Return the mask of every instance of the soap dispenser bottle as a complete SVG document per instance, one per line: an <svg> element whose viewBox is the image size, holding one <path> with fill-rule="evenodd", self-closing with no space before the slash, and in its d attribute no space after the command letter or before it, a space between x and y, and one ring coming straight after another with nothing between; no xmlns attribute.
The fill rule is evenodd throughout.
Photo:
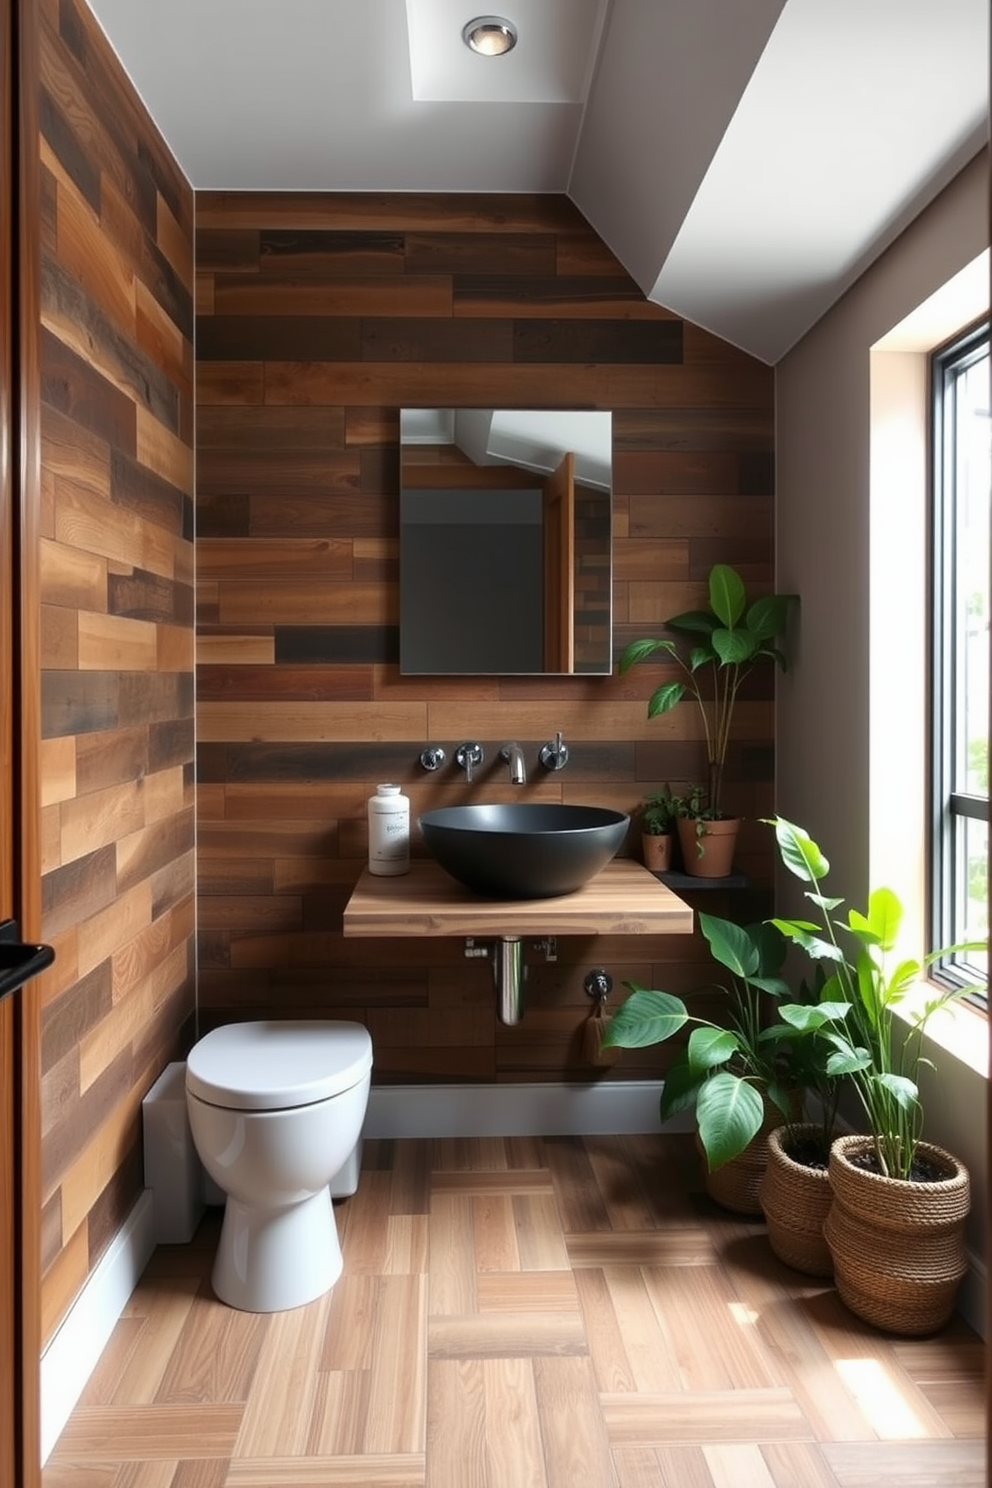
<svg viewBox="0 0 992 1488"><path fill-rule="evenodd" d="M383 876L399 875L408 872L410 863L410 802L397 784L378 784L375 796L368 800L369 870L372 874Z"/></svg>

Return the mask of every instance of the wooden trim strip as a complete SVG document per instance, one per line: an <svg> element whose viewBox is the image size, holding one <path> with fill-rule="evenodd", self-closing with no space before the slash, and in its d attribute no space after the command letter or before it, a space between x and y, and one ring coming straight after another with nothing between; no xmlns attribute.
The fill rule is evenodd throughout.
<svg viewBox="0 0 992 1488"><path fill-rule="evenodd" d="M16 811L14 820L17 917L25 940L39 940L42 931L40 832L41 646L40 621L41 451L40 402L40 139L39 110L40 42L38 8L33 0L12 0L16 63L13 143L16 240L13 446L18 459L14 541L15 629L15 693L18 704L19 735L15 742ZM21 1413L18 1438L18 1482L22 1488L40 1488L41 1225L41 1104L40 1071L41 978L26 984L19 995L19 1175L20 1245L18 1257L19 1343Z"/></svg>
<svg viewBox="0 0 992 1488"><path fill-rule="evenodd" d="M10 462L12 363L12 245L8 227L0 237L0 482L0 920L13 915L14 840L13 835L13 705L12 520L12 487ZM16 1132L13 1090L16 1027L14 1002L9 1000L0 1007L0 1359L15 1361L17 1344L16 1300L18 1279L16 1271ZM0 161L0 222L10 224L13 159L11 139L11 60L12 26L10 0L0 0L0 69L3 103ZM16 1483L15 1443L18 1435L18 1387L16 1367L0 1370L0 1483Z"/></svg>

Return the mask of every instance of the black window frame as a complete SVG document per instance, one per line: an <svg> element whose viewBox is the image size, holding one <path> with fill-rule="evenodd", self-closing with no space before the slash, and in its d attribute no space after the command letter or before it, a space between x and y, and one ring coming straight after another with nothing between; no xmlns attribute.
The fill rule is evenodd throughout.
<svg viewBox="0 0 992 1488"><path fill-rule="evenodd" d="M957 377L981 359L990 357L990 321L985 317L930 354L931 426L929 629L931 644L930 669L930 803L928 845L928 895L929 949L953 943L961 917L955 861L958 834L968 820L989 821L989 798L954 790L953 774L956 738L954 599L956 522L956 450L947 430L952 423ZM929 968L931 979L948 988L959 988L977 981L976 967L943 957ZM987 1009L987 976L985 994L973 994L970 1000Z"/></svg>

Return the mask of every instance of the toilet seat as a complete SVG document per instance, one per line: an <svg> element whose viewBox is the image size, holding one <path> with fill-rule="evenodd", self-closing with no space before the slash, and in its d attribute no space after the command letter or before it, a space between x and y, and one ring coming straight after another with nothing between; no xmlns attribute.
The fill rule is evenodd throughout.
<svg viewBox="0 0 992 1488"><path fill-rule="evenodd" d="M187 1057L186 1088L193 1095L210 1104L232 1110L263 1111L294 1109L323 1101L354 1087L372 1066L372 1040L364 1025L346 1021L324 1021L290 1022L264 1021L229 1024L213 1030L196 1043Z"/></svg>

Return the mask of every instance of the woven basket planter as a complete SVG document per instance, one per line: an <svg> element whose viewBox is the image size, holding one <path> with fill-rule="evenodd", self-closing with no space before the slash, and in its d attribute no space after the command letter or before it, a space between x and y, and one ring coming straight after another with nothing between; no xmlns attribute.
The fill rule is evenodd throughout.
<svg viewBox="0 0 992 1488"><path fill-rule="evenodd" d="M933 1333L947 1322L953 1310L957 1287L966 1269L964 1222L970 1207L969 1173L960 1161L937 1146L921 1142L917 1151L948 1175L933 1184L892 1179L854 1166L849 1158L872 1147L870 1139L861 1135L837 1138L831 1150L829 1173L833 1201L824 1226L824 1235L832 1256L838 1293L853 1313L874 1326L893 1333L915 1336Z"/></svg>
<svg viewBox="0 0 992 1488"><path fill-rule="evenodd" d="M705 1152L697 1134L696 1147L703 1163L705 1188L708 1195L723 1208L742 1215L762 1217L763 1212L759 1191L768 1161L768 1135L783 1123L783 1114L775 1104L764 1097L765 1116L761 1128L742 1153L714 1171L708 1169Z"/></svg>
<svg viewBox="0 0 992 1488"><path fill-rule="evenodd" d="M823 1235L823 1226L833 1199L827 1168L816 1169L796 1161L788 1155L783 1145L789 1134L799 1141L820 1136L821 1128L813 1123L787 1128L781 1125L770 1133L767 1140L767 1162L759 1190L759 1199L766 1219L769 1244L778 1258L795 1269L812 1276L832 1277L834 1269L831 1254Z"/></svg>

